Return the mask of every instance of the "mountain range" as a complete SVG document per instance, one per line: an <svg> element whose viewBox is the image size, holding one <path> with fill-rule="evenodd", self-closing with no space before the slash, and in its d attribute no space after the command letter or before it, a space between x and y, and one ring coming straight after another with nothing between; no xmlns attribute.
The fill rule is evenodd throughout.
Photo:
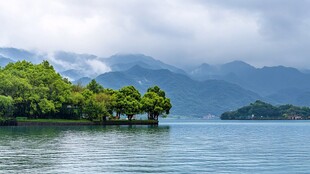
<svg viewBox="0 0 310 174"><path fill-rule="evenodd" d="M165 63L148 56L141 54L117 54L107 58L104 58L89 54L80 54L62 51L51 53L42 53L13 48L0 48L0 66L4 66L10 62L14 62L20 60L27 60L35 63L48 59L58 72L70 80L74 83L80 83L84 85L94 78L98 82L107 88L118 89L127 85L133 85L143 93L151 86L157 85L166 91L168 97L170 97L173 105L171 114L176 115L201 117L210 114L215 115L219 115L223 112L233 110L256 100L261 100L275 104L292 104L302 106L310 106L310 75L308 70L300 70L290 67L278 66L257 68L241 61L235 61L219 65L211 65L204 63L190 70L185 70Z"/></svg>
<svg viewBox="0 0 310 174"><path fill-rule="evenodd" d="M203 116L209 114L219 114L228 110L231 110L241 105L247 104L260 98L260 96L248 90L246 90L237 85L219 80L196 81L185 75L172 72L165 69L154 70L142 68L141 66L137 65L128 70L115 72L109 72L98 76L94 79L99 83L108 88L118 89L124 86L131 85L135 86L139 91L144 92L146 91L148 87L156 85L160 86L164 90L165 90L173 105L172 113L176 115L180 115ZM83 78L80 82L85 85L90 82L90 78ZM231 100L239 98L233 102Z"/></svg>

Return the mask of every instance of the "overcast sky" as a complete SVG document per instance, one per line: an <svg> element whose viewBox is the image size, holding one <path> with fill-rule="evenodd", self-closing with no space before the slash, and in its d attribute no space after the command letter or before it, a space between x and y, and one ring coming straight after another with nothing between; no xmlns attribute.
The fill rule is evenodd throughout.
<svg viewBox="0 0 310 174"><path fill-rule="evenodd" d="M179 0L43 0L0 0L0 47L13 47L51 52L57 50L70 51L80 53L89 53L104 57L117 53L141 53L152 56L165 62L179 66L197 64L204 62L212 64L227 62L233 60L242 60L257 66L268 65L284 65L302 68L310 67L310 1L304 0L295 1L291 0Z"/></svg>

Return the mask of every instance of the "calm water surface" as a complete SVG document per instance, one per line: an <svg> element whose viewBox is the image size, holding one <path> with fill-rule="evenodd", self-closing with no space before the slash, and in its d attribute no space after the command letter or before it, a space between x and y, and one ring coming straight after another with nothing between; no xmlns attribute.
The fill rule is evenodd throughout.
<svg viewBox="0 0 310 174"><path fill-rule="evenodd" d="M138 126L82 127L0 127L0 173L280 173L310 173L310 121L217 121L199 122L189 121L185 122L165 121L157 127Z"/></svg>

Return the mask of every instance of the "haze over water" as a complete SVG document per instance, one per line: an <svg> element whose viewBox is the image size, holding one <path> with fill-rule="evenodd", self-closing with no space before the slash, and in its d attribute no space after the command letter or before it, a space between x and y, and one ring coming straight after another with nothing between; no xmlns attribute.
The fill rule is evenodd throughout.
<svg viewBox="0 0 310 174"><path fill-rule="evenodd" d="M162 121L159 127L134 126L82 127L0 127L0 173L310 173L310 168L309 144L310 140L310 126L309 121L228 121L188 122Z"/></svg>

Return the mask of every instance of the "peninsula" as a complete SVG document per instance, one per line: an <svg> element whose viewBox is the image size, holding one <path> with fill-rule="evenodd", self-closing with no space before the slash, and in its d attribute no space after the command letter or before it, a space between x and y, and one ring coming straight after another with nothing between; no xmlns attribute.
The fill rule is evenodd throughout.
<svg viewBox="0 0 310 174"><path fill-rule="evenodd" d="M25 61L19 61L15 63L10 63L5 67L0 69L0 102L0 126L9 125L137 125L151 125L158 124L158 118L161 116L167 116L172 106L169 98L167 98L165 92L157 86L149 87L143 97L140 93L134 86L126 86L118 90L105 88L93 80L87 85L73 84L67 79L63 78L46 60L39 64L35 64ZM146 114L145 119L135 119L136 114Z"/></svg>

